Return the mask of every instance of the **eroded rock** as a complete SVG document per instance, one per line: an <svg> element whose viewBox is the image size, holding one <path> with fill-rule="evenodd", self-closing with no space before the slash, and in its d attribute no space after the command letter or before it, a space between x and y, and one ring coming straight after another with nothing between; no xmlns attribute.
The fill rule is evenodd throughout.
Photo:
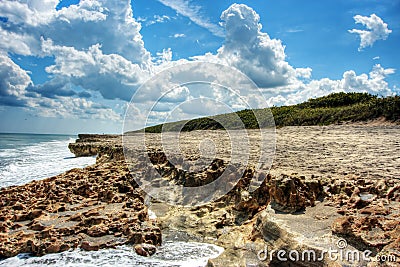
<svg viewBox="0 0 400 267"><path fill-rule="evenodd" d="M149 221L146 207L144 203L143 193L132 183L127 182L130 178L129 172L122 161L108 162L101 163L82 169L74 169L60 175L39 181L34 181L25 185L5 188L0 189L0 216L5 219L0 225L1 230L0 241L0 257L10 257L22 253L31 253L35 255L58 252L79 247L86 250L95 250L130 243L134 244L145 242L155 245L161 245L161 233L154 221ZM124 231L125 227L136 230L134 231ZM17 207L16 211L11 207ZM146 226L141 225L146 222Z"/></svg>
<svg viewBox="0 0 400 267"><path fill-rule="evenodd" d="M142 244L138 244L134 246L134 248L137 254L141 256L148 257L154 255L156 251L156 246L149 244L145 244L146 243Z"/></svg>

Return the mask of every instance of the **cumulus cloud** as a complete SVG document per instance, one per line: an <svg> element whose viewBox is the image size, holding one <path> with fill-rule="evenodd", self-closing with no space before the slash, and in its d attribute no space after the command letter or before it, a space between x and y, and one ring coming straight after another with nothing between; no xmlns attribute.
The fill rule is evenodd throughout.
<svg viewBox="0 0 400 267"><path fill-rule="evenodd" d="M86 51L77 50L73 47L62 46L54 45L52 40L43 40L42 45L43 54L55 56L55 65L46 67L46 72L68 78L71 83L86 89L100 92L105 99L114 99L118 98L124 100L129 101L134 91L148 76L148 72L144 71L138 64L135 64L123 57L117 54L102 54L101 45L97 44L90 47Z"/></svg>
<svg viewBox="0 0 400 267"><path fill-rule="evenodd" d="M0 105L21 106L37 111L43 116L94 118L110 120L119 120L121 116L105 105L92 102L99 94L105 99L118 99L129 101L133 93L152 75L173 66L183 65L190 61L205 61L235 67L252 79L263 91L267 97L270 105L293 104L315 97L341 91L369 92L374 94L389 95L393 93L386 80L387 76L394 73L395 69L385 69L377 63L369 74L356 74L355 70L346 71L341 80L321 79L312 81L312 68L296 68L286 61L285 47L281 40L271 38L262 28L259 15L251 8L242 4L234 4L222 13L220 26L212 23L202 15L201 8L193 5L187 0L158 0L217 36L224 36L224 43L216 52L176 61L172 60L172 49L166 48L152 57L145 48L140 32L141 24L133 18L130 0L118 1L96 0L86 1L56 10L57 0L0 1L0 50ZM137 97L135 120L146 117L141 108L145 102L160 100L151 116L155 123L166 116L166 112L174 107L174 103L191 100L193 89L189 86L183 86L172 79L169 83L158 82L143 89ZM265 100L252 96L249 89L241 103L234 92L211 86L205 90L203 85L194 95L204 100L192 105L188 104L177 109L180 113L179 117L192 116L206 110L217 112L216 107L203 99L211 99L225 103L236 109L244 109L246 100L253 99L252 107L265 107ZM50 57L55 61L44 68L51 78L43 84L33 84L27 72L10 59L8 53L38 57ZM377 40L387 38L390 32L386 24L375 15L369 17L355 17L356 22L364 25L369 29L365 31L353 29L349 32L361 34L361 48L371 45ZM201 78L205 81L218 82L214 70L200 67L186 71L179 81L193 81L192 77ZM240 81L229 72L221 78L233 88L240 86ZM160 23L170 20L168 16L156 16L151 20ZM173 37L178 38L185 36L177 32ZM140 19L145 23L150 20ZM163 99L158 98L165 93Z"/></svg>
<svg viewBox="0 0 400 267"><path fill-rule="evenodd" d="M59 1L49 1L42 5L43 1L0 1L0 16L7 18L7 22L0 23L1 29L0 38L10 41L0 43L0 47L8 51L24 55L41 55L41 37L52 39L55 44L72 46L80 50L101 42L104 53L113 53L118 54L135 63L148 67L151 62L150 53L145 49L140 33L141 25L132 18L132 9L128 0L122 1L92 0L94 1L82 1L78 4L63 8L57 11L55 7Z"/></svg>
<svg viewBox="0 0 400 267"><path fill-rule="evenodd" d="M290 105L302 102L312 98L321 96L336 92L366 92L385 96L394 94L394 89L390 88L386 80L387 76L394 73L395 69L385 68L378 64L374 66L370 73L357 74L352 70L344 72L342 79L334 80L327 78L312 80L312 69L308 67L302 68L295 68L286 61L285 47L280 40L272 39L268 34L263 32L259 16L254 10L245 5L234 4L221 14L222 25L226 33L224 45L218 49L216 54L210 53L192 58L193 61L200 61L216 63L235 67L252 79L263 92L269 106L276 105ZM201 92L196 96L214 99L227 104L234 109L240 109L247 108L244 102L240 104L237 98L232 93L220 88L208 88L202 85ZM199 68L184 74L189 82L192 74L201 80L212 81L214 71ZM186 105L184 109L178 108L181 113L179 117L193 116L193 112L200 116L202 105L193 103L192 105ZM160 70L164 68L186 63L189 60L180 60L178 61L166 61L156 69ZM234 88L241 85L228 82L237 79L226 74L225 80L221 81L221 76L217 82L229 84ZM156 114L162 118L160 110L165 110L167 106L163 105ZM252 105L259 107L266 103L260 102ZM192 95L195 90L191 87L190 91ZM194 111L189 112L188 107Z"/></svg>
<svg viewBox="0 0 400 267"><path fill-rule="evenodd" d="M71 88L71 84L90 90L100 91L104 98L129 100L135 88L140 83L139 79L146 76L152 68L151 56L145 49L140 32L140 24L133 19L131 6L129 1L82 1L78 4L56 10L58 1L4 1L0 2L0 16L8 18L0 23L0 49L7 52L23 55L40 56L49 56L55 58L55 65L45 67L46 71L56 77L44 84L29 87L29 93L36 92L45 97L64 96L77 95Z"/></svg>
<svg viewBox="0 0 400 267"><path fill-rule="evenodd" d="M13 62L6 54L0 53L0 104L10 106L23 106L27 103L24 98L25 92L26 87L32 83L31 79L25 70L21 69L20 66Z"/></svg>
<svg viewBox="0 0 400 267"><path fill-rule="evenodd" d="M242 4L234 4L222 13L221 18L226 33L225 44L214 54L209 53L205 55L194 57L193 60L200 60L234 66L251 78L264 93L268 100L268 105L290 105L335 92L366 92L385 96L394 94L394 89L390 88L386 80L387 76L396 72L391 68L385 69L380 64L375 65L369 74L362 74L358 75L352 70L344 72L342 80L332 80L328 78L317 80L312 80L312 69L308 67L304 68L296 68L290 65L286 60L285 47L280 40L270 38L267 33L262 32L262 26L259 22L259 15L251 8ZM375 36L378 28L369 24Z"/></svg>
<svg viewBox="0 0 400 267"><path fill-rule="evenodd" d="M0 1L0 34L0 51L2 55L1 60L8 64L2 64L2 69L4 85L1 86L1 101L3 105L22 105L34 108L51 106L55 108L61 104L61 99L67 97L75 104L74 109L94 108L94 102L80 102L93 104L77 105L78 101L83 101L91 97L90 91L99 91L104 98L129 100L133 92L152 70L153 66L151 55L145 48L140 32L141 26L133 17L131 5L129 0L119 1L95 0L89 1L81 1L77 4L56 10L58 0L36 0L22 1ZM7 53L38 57L48 56L54 58L55 63L45 68L46 72L52 75L52 79L42 84L34 85L27 74L8 58ZM78 92L71 88L81 87L84 91ZM81 110L83 116L88 112ZM155 19L162 20L167 18L161 17ZM14 80L8 83L6 78ZM44 100L40 101L41 96Z"/></svg>
<svg viewBox="0 0 400 267"><path fill-rule="evenodd" d="M79 92L78 95L79 97L84 98L91 98L92 96L92 94L86 91L81 91L83 92Z"/></svg>
<svg viewBox="0 0 400 267"><path fill-rule="evenodd" d="M279 39L271 39L267 33L262 32L262 25L259 23L260 19L259 15L251 8L243 4L233 4L221 14L222 25L225 29L226 34L225 43L218 51L216 55L209 53L203 56L194 57L195 60L201 60L229 65L237 68L250 77L259 87L268 88L286 85L294 81L298 77L303 76L309 78L311 73L311 69L294 69L286 60L285 47Z"/></svg>
<svg viewBox="0 0 400 267"><path fill-rule="evenodd" d="M55 101L55 99L43 98L37 100L36 102L32 103L32 107L37 111L38 115L45 117L74 118L85 119L97 119L104 120L121 121L121 115L116 113L115 111L108 107L83 98L61 97Z"/></svg>
<svg viewBox="0 0 400 267"><path fill-rule="evenodd" d="M187 117L198 116L207 116L219 114L228 113L234 111L223 103L219 103L214 99L203 98L199 98L192 101L189 101L184 103L180 106L176 112L181 114L182 118L185 115L190 115Z"/></svg>
<svg viewBox="0 0 400 267"><path fill-rule="evenodd" d="M110 120L121 120L121 116L110 108L82 98L71 97L77 94L72 90L65 86L65 82L56 78L41 85L35 87L26 71L22 69L5 54L0 53L0 105L22 107L28 110L33 110L41 116L48 117L88 118Z"/></svg>
<svg viewBox="0 0 400 267"><path fill-rule="evenodd" d="M77 94L74 90L71 89L71 86L66 79L62 78L63 77L56 76L55 78L48 81L42 84L40 84L36 86L32 85L28 86L26 90L29 92L39 94L34 97L44 96L43 97L51 98L55 98L59 96L73 96ZM35 95L30 95L33 96Z"/></svg>
<svg viewBox="0 0 400 267"><path fill-rule="evenodd" d="M368 46L372 47L375 42L379 40L386 40L392 31L388 27L387 23L384 23L382 19L375 14L371 14L368 18L368 16L355 15L354 18L356 24L361 24L367 28L367 30L353 29L349 30L350 33L354 33L359 35L361 40L360 45L358 49L360 51L364 48L368 47Z"/></svg>
<svg viewBox="0 0 400 267"><path fill-rule="evenodd" d="M304 83L299 80L297 84L293 84L290 86L281 88L277 88L274 92L266 92L267 97L270 105L290 105L299 103L307 100L311 98L320 97L331 93L340 92L364 92L376 95L386 96L396 94L389 86L386 79L388 75L395 73L395 69L389 68L385 69L380 64L376 64L368 74L363 73L358 76L354 70L345 71L341 80L333 80L326 78L318 80L313 80L308 83Z"/></svg>
<svg viewBox="0 0 400 267"><path fill-rule="evenodd" d="M308 79L310 79L312 75L312 69L308 67L306 68L297 68L295 69L295 73L296 77Z"/></svg>
<svg viewBox="0 0 400 267"><path fill-rule="evenodd" d="M219 37L223 37L224 35L223 31L220 26L212 23L206 18L202 16L201 11L201 7L197 6L191 5L190 1L186 0L158 0L158 1L174 10L179 14L188 18L193 22L198 25L210 31L214 35Z"/></svg>
<svg viewBox="0 0 400 267"><path fill-rule="evenodd" d="M168 49L163 49L163 51L162 52L158 52L156 53L156 57L152 59L156 62L156 64L160 66L160 65L164 65L162 68L166 67L167 63L172 61L172 52L171 48L166 48Z"/></svg>
<svg viewBox="0 0 400 267"><path fill-rule="evenodd" d="M0 8L0 65L0 105L19 106L33 110L41 116L92 118L117 120L121 117L111 109L105 106L86 99L92 97L90 91L99 91L104 98L129 100L134 90L148 75L153 67L150 55L145 49L140 32L140 24L136 22L132 16L130 1L82 1L78 4L56 10L57 1L0 1ZM34 85L27 72L23 70L8 57L7 53L38 57L47 56L54 57L55 63L45 69L53 78L45 83ZM80 92L73 91L76 86L85 89ZM161 17L155 19L163 20L168 18Z"/></svg>

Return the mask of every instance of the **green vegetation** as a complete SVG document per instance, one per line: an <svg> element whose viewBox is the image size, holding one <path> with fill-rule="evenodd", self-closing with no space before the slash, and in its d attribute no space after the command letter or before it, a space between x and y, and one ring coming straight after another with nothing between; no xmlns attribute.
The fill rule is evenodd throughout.
<svg viewBox="0 0 400 267"><path fill-rule="evenodd" d="M325 125L348 121L354 122L361 121L365 121L381 117L385 117L388 121L400 121L400 97L398 96L381 98L367 93L334 93L327 96L308 100L309 101L299 104L290 106L274 107L270 109L272 113L277 127L290 126L321 125ZM247 129L252 129L260 127L255 117L258 116L261 128L267 125L271 125L271 119L266 116L267 112L261 109L259 110L244 110L233 113L225 114L209 117L195 119L188 121L182 121L170 123L164 125L166 131L182 131L223 129L222 125L229 129L241 129L242 122ZM146 132L161 132L163 125L158 125L145 128Z"/></svg>

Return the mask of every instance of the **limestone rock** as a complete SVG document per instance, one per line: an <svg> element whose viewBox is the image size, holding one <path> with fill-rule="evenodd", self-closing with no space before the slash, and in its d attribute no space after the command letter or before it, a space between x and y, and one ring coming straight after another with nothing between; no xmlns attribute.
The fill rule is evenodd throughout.
<svg viewBox="0 0 400 267"><path fill-rule="evenodd" d="M271 180L271 186L269 192L271 199L271 207L278 211L291 213L303 210L309 206L314 206L315 202L318 198L323 196L323 188L321 184L318 180L314 181L305 181L298 177L282 176Z"/></svg>
<svg viewBox="0 0 400 267"><path fill-rule="evenodd" d="M39 181L34 181L25 185L5 188L0 188L0 216L5 219L0 224L1 233L0 238L0 257L9 257L24 253L31 253L35 255L42 255L48 253L54 253L78 247L88 250L94 250L126 244L133 244L146 242L155 245L161 245L161 232L154 221L149 221L143 195L134 185L129 182L129 172L123 161L116 161L112 163L106 161L83 169L73 169L57 176ZM134 230L133 231L124 232L124 226ZM146 222L146 226L140 226Z"/></svg>
<svg viewBox="0 0 400 267"><path fill-rule="evenodd" d="M141 256L147 257L151 256L156 253L156 248L155 246L150 244L145 244L139 244L135 245L134 250L135 248L136 253Z"/></svg>

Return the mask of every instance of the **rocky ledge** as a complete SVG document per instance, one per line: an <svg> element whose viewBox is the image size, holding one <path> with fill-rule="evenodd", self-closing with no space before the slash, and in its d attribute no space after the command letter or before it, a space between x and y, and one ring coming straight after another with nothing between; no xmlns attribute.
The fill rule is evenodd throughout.
<svg viewBox="0 0 400 267"><path fill-rule="evenodd" d="M335 266L346 265L351 266L378 265L395 266L400 258L399 247L400 183L398 179L400 173L396 166L398 159L396 155L400 150L399 144L396 140L400 135L400 127L338 126L328 127L288 127L278 130L278 141L275 161L269 175L258 173L266 179L254 193L247 191L255 170L250 165L245 171L236 186L226 195L214 202L199 207L187 208L176 206L169 206L154 199L150 200L150 207L158 216L158 222L164 237L213 243L225 248L225 252L217 258L209 261L209 266L226 266L236 262L238 266L258 266L279 265L286 266L277 260L276 255L261 261L257 255L259 251L267 246L271 249L280 249L315 250L317 254L329 248L335 249L338 241L346 240L348 250L359 253L368 250L372 251L371 261L332 260L327 258L319 262L290 262L290 266ZM182 133L180 143L184 155L193 161L199 157L198 144L200 139L209 138L216 142L216 157L208 167L191 176L169 161L160 148L158 135L147 135L151 149L148 155L162 178L152 177L152 182L161 183L166 180L189 187L203 185L214 181L227 165L223 134L210 131ZM396 257L397 262L378 262L380 255L390 255ZM122 151L120 144L114 142L111 151ZM180 162L173 157L172 162ZM140 166L132 169L140 171Z"/></svg>
<svg viewBox="0 0 400 267"><path fill-rule="evenodd" d="M169 206L147 196L141 192L132 176L143 176L142 164L136 162L130 173L125 163L120 137L91 135L83 136L68 147L78 156L98 155L96 165L83 169L76 169L55 177L23 186L1 189L2 243L0 251L2 256L10 256L23 252L40 254L60 251L75 247L86 249L98 249L128 243L144 243L156 245L161 244L161 232L164 239L208 242L224 247L225 251L217 258L208 260L210 266L398 266L400 258L400 183L399 178L400 127L378 127L345 125L324 127L285 127L277 131L277 148L274 164L269 174L257 173L265 179L255 192L248 192L250 181L255 173L254 168L250 165L243 171L239 181L230 192L212 203L196 207ZM208 137L216 142L216 157L209 166L192 175L181 170L179 165L172 164L157 144L160 135L149 135L151 147L148 156L160 176L153 179L155 183L171 182L187 186L198 186L214 181L228 164L226 153L223 140L218 131L204 131L183 134L180 144L185 155L192 160L199 157L198 141ZM275 253L271 257L259 258L266 247L271 250L315 251L318 259L327 248L337 249L337 241L346 241L346 249L359 253L370 249L372 261L324 258L320 261L280 261ZM154 253L154 247L143 245L134 247L139 254L148 255ZM158 217L156 221L149 221L145 201ZM381 255L390 255L395 261L379 261Z"/></svg>
<svg viewBox="0 0 400 267"><path fill-rule="evenodd" d="M144 203L144 196L132 180L128 170L122 162L109 162L98 164L82 169L74 169L60 175L40 181L34 181L22 186L14 186L0 189L0 257L10 257L22 253L30 253L38 255L63 251L78 247L87 250L96 250L126 244L136 244L145 243L155 245L161 245L161 231L148 217L148 211Z"/></svg>
<svg viewBox="0 0 400 267"><path fill-rule="evenodd" d="M111 135L89 134L79 134L77 139L75 143L69 143L69 149L74 153L76 157L80 157L97 156L98 161L101 157L105 157L108 159L117 161L120 160L124 160L121 142L121 136L117 135Z"/></svg>

